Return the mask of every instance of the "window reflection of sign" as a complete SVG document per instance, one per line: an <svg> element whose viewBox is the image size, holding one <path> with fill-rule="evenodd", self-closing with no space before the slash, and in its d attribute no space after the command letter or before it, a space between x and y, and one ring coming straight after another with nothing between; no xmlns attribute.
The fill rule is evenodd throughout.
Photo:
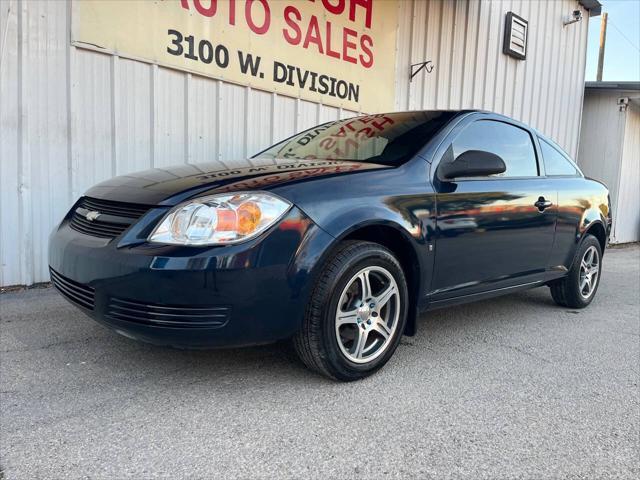
<svg viewBox="0 0 640 480"><path fill-rule="evenodd" d="M439 124L438 118L442 117L443 113L423 111L385 114L377 114L330 122L315 127L283 141L255 156L268 159L341 160L369 161L382 164L395 163L412 151L418 148ZM416 136L405 137L409 132L420 129Z"/></svg>
<svg viewBox="0 0 640 480"><path fill-rule="evenodd" d="M282 158L325 159L329 160L340 159L364 160L381 154L389 141L383 134L396 123L390 116L380 114L353 118L354 119L326 124L302 135L287 144L285 149L282 153Z"/></svg>

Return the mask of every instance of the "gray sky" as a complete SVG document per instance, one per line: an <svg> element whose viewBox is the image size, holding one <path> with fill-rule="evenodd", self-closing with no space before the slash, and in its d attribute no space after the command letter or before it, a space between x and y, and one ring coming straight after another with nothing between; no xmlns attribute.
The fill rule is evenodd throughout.
<svg viewBox="0 0 640 480"><path fill-rule="evenodd" d="M609 12L603 73L603 81L640 81L640 0L601 0L603 11ZM598 56L601 16L590 18L586 73L586 81L596 80L596 76Z"/></svg>

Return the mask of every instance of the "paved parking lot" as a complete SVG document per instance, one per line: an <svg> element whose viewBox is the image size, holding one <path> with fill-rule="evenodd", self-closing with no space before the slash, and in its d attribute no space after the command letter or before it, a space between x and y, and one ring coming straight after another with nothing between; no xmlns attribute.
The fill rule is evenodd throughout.
<svg viewBox="0 0 640 480"><path fill-rule="evenodd" d="M640 249L636 246L608 251L598 297L588 310L576 311L555 307L546 288L431 313L420 320L418 336L406 339L386 369L371 378L352 384L336 384L307 372L283 346L217 351L181 351L143 345L116 335L87 319L50 289L36 289L0 295L0 415L0 462L6 479L49 478L401 478L637 478L640 473L640 414L639 391L640 335Z"/></svg>

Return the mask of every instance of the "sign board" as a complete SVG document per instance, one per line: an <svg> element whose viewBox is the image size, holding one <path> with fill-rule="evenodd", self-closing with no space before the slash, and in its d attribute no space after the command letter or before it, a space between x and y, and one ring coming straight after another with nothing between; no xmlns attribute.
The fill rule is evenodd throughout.
<svg viewBox="0 0 640 480"><path fill-rule="evenodd" d="M72 43L77 46L182 70L264 90L344 108L371 112L392 109L394 104L395 59L398 4L395 0L74 0L72 12Z"/></svg>

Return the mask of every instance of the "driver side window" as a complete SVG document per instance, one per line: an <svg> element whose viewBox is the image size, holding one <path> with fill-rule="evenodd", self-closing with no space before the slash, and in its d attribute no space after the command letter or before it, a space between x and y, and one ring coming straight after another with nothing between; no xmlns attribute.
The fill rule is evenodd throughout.
<svg viewBox="0 0 640 480"><path fill-rule="evenodd" d="M454 159L463 153L470 150L486 151L498 155L506 163L506 172L491 177L527 177L538 176L538 169L535 151L530 134L525 130L510 124L491 120L479 120L468 126L454 141L452 145Z"/></svg>

